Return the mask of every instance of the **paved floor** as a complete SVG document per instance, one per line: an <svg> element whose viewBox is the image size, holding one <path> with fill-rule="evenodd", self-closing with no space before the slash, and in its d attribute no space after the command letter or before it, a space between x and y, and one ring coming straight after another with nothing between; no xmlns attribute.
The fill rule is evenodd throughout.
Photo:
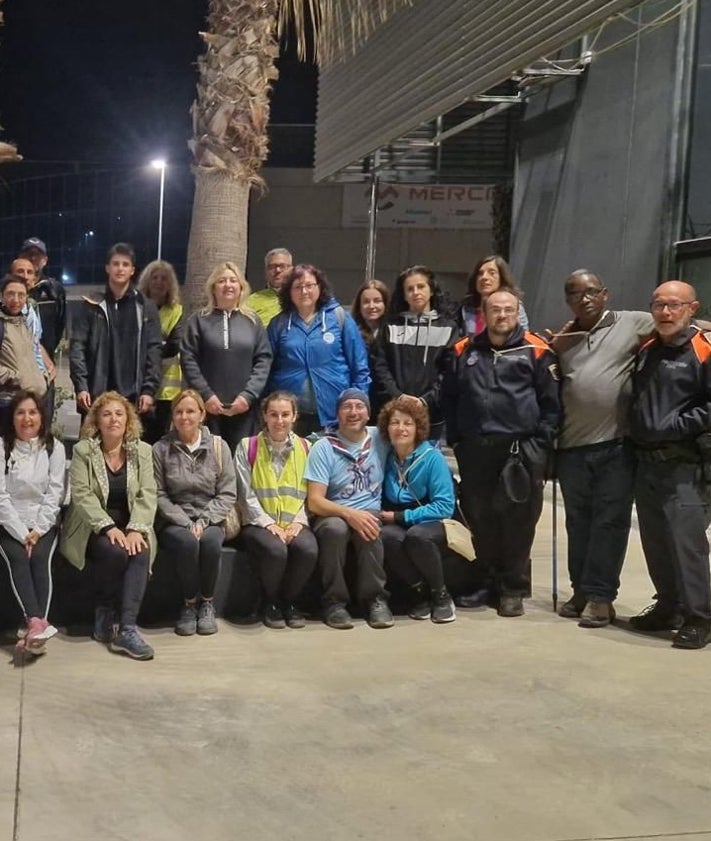
<svg viewBox="0 0 711 841"><path fill-rule="evenodd" d="M316 622L301 631L275 631L221 621L216 637L180 639L168 629L148 631L157 659L141 664L115 655L90 639L61 636L50 643L48 655L23 667L13 665L9 639L0 652L0 841L180 841L184 839L288 841L402 841L550 841L621 838L711 841L711 652L672 651L668 637L643 638L624 626L588 631L552 614L550 602L550 505L546 507L534 553L534 595L525 618L500 620L492 611L460 611L456 622L446 627L400 618L393 630L374 631L361 624L351 632L335 632ZM623 618L647 604L650 592L636 536L631 547L618 609Z"/></svg>

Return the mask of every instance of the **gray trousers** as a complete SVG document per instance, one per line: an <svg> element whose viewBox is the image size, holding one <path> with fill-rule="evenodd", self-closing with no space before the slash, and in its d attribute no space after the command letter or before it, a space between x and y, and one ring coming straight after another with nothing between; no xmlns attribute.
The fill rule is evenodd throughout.
<svg viewBox="0 0 711 841"><path fill-rule="evenodd" d="M317 517L312 528L318 542L318 554L323 590L323 601L326 606L334 604L345 604L349 602L349 593L345 577L345 570L348 548L351 543L354 547L357 566L356 600L367 604L378 596L386 596L386 576L384 568L383 547L380 537L370 541L364 541L341 517Z"/></svg>
<svg viewBox="0 0 711 841"><path fill-rule="evenodd" d="M671 612L680 608L684 617L711 621L711 584L709 572L709 544L705 533L710 521L709 490L699 479L700 465L675 462L652 463L640 461L637 472L635 494L641 540L650 576L655 587L659 606Z"/></svg>

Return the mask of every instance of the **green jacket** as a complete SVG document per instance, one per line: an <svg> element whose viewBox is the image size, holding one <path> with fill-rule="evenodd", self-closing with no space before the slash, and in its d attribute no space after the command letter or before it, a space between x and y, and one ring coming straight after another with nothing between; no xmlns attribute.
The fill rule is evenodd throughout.
<svg viewBox="0 0 711 841"><path fill-rule="evenodd" d="M268 287L254 292L247 299L246 306L252 309L257 315L265 328L273 318L281 312L281 307L278 295L274 290Z"/></svg>
<svg viewBox="0 0 711 841"><path fill-rule="evenodd" d="M98 438L80 440L74 448L70 468L71 501L61 529L60 552L78 569L84 569L87 544L90 536L113 524L105 509L108 496L108 477ZM151 446L143 442L128 442L127 447L127 490L130 519L126 530L140 531L148 537L151 564L155 557L157 544L153 526L157 503L157 490L153 467Z"/></svg>

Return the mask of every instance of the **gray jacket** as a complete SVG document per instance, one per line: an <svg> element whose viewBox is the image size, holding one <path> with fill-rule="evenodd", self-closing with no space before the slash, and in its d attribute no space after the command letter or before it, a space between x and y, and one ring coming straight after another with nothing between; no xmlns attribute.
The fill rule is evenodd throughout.
<svg viewBox="0 0 711 841"><path fill-rule="evenodd" d="M216 454L215 437L203 426L199 446L193 453L181 442L174 431L170 432L153 446L153 461L158 492L157 517L156 526L158 530L168 523L188 528L197 523L204 527L221 524L225 521L229 508L235 505L237 496L234 464L228 447L224 440L219 439L221 458Z"/></svg>

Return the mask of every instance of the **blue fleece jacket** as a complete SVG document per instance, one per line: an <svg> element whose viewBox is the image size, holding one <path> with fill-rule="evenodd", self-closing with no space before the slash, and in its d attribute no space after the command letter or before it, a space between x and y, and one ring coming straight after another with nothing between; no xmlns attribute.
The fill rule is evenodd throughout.
<svg viewBox="0 0 711 841"><path fill-rule="evenodd" d="M452 517L455 506L454 484L451 472L443 454L426 440L421 444L400 464L394 451L390 450L387 456L382 495L384 511L406 507L396 515L396 521L407 527L421 523L430 522Z"/></svg>
<svg viewBox="0 0 711 841"><path fill-rule="evenodd" d="M273 352L273 360L266 393L276 390L288 390L299 397L303 392L307 377L309 376L316 400L318 414L322 427L335 426L337 421L336 402L339 395L344 389L353 387L368 393L371 380L366 348L355 321L343 309L338 313L339 303L334 298L317 311L309 325L293 310L281 313L270 321L267 331Z"/></svg>

